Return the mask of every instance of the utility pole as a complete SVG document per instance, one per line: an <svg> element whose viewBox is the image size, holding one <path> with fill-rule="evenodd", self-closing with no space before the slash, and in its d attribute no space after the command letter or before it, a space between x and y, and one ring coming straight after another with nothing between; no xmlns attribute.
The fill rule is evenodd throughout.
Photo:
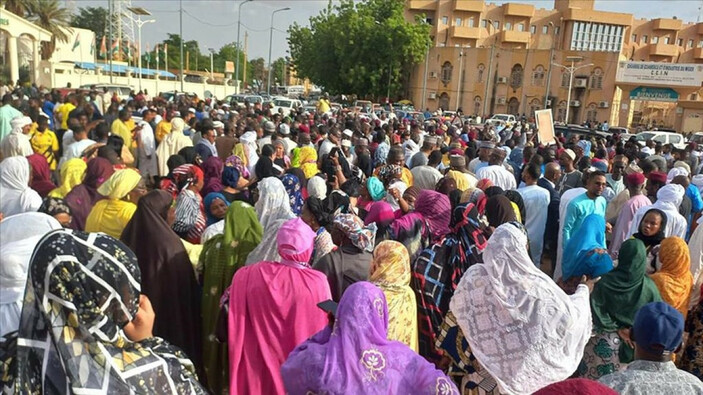
<svg viewBox="0 0 703 395"><path fill-rule="evenodd" d="M488 101L488 97L489 85L491 80L492 66L495 48L495 38L491 47L491 49L487 73L485 84L485 91L484 95L483 110L482 119L488 116L486 108ZM487 20L488 25L487 26L490 36L490 31L493 26L493 20Z"/></svg>
<svg viewBox="0 0 703 395"><path fill-rule="evenodd" d="M461 90L462 86L463 68L463 58L464 56L463 49L460 49L459 56L460 63L459 64L458 76L457 93L457 99L456 109L457 111L460 106L461 108Z"/></svg>
<svg viewBox="0 0 703 395"><path fill-rule="evenodd" d="M183 1L179 0L180 10L180 26L179 30L180 40L180 76L179 74L180 82L180 89L182 93L184 90L183 67L183 52L184 48L183 29Z"/></svg>
<svg viewBox="0 0 703 395"><path fill-rule="evenodd" d="M575 67L575 63L577 63L583 60L583 57L579 56L569 56L566 60L570 62L570 66L560 65L562 64L551 63L555 66L563 68L569 73L569 81L567 99L567 106L566 111L565 124L569 124L569 118L571 99L571 94L573 83L573 79L574 73L578 70L582 68L589 67L593 66L593 62L582 66Z"/></svg>
<svg viewBox="0 0 703 395"><path fill-rule="evenodd" d="M237 42L236 40L237 51L241 51L240 40L241 18L241 8L244 4L254 0L246 0L239 4L238 10L237 33ZM235 73L235 80L237 80L238 88L237 92L241 91L241 86L239 86L239 71L240 57L238 52L236 60ZM246 81L246 71L242 77L242 80ZM245 42L246 40L247 34L245 31ZM246 57L245 59L245 69L246 67Z"/></svg>
<svg viewBox="0 0 703 395"><path fill-rule="evenodd" d="M245 31L244 48L244 58L243 73L242 78L243 82L242 86L238 89L237 93L240 93L241 88L246 84L247 80L247 71L248 61L247 57L248 53L248 32Z"/></svg>

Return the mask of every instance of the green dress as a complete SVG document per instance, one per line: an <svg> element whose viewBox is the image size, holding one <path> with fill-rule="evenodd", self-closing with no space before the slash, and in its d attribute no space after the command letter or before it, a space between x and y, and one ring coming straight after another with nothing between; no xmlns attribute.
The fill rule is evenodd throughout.
<svg viewBox="0 0 703 395"><path fill-rule="evenodd" d="M644 244L639 239L631 239L624 242L619 252L619 262L616 268L602 277L600 281L596 284L591 295L591 306L593 317L593 328L595 336L591 338L585 350L584 361L581 371L582 375L592 379L597 379L605 375L622 369L634 359L634 350L617 336L617 330L623 328L631 328L633 323L635 314L639 308L648 303L662 300L659 292L653 281L646 275L647 253Z"/></svg>
<svg viewBox="0 0 703 395"><path fill-rule="evenodd" d="M220 299L225 291L230 285L235 272L243 266L249 253L260 243L263 231L253 206L241 201L235 201L230 205L225 218L224 234L216 236L206 242L201 255L198 269L203 278L202 312L203 324L203 358L208 387L215 394L227 393L228 385L228 352L226 343L220 343L216 340L214 335L220 307Z"/></svg>

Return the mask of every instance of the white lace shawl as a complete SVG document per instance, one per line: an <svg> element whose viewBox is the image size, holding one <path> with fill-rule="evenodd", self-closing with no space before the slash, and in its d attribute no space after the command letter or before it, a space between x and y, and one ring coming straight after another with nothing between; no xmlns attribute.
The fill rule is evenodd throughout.
<svg viewBox="0 0 703 395"><path fill-rule="evenodd" d="M251 251L246 260L244 265L249 265L263 261L279 261L280 259L277 248L277 234L279 229L284 222L295 217L291 210L289 197L282 182L277 177L266 177L258 183L259 198L255 205L256 212L263 230L263 236L261 242L255 249Z"/></svg>

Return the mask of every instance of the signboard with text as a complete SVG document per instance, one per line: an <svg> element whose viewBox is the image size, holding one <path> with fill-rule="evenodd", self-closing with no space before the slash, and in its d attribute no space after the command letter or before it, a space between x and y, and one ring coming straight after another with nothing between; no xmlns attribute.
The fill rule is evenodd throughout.
<svg viewBox="0 0 703 395"><path fill-rule="evenodd" d="M629 96L631 100L659 101L662 102L677 102L679 98L678 93L674 90L670 88L666 88L650 87L639 86L631 91Z"/></svg>
<svg viewBox="0 0 703 395"><path fill-rule="evenodd" d="M538 130L538 134L539 142L543 144L547 144L555 143L555 136L553 120L552 111L551 109L546 109L544 110L539 110L535 111L535 117L536 123Z"/></svg>
<svg viewBox="0 0 703 395"><path fill-rule="evenodd" d="M619 61L616 77L616 83L622 83L644 85L685 86L694 87L700 87L703 83L703 64L683 64L671 63L651 62Z"/></svg>

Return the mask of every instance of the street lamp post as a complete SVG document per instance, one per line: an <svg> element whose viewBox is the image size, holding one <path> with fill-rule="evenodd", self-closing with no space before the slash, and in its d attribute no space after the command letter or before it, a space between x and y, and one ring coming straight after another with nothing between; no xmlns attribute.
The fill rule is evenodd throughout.
<svg viewBox="0 0 703 395"><path fill-rule="evenodd" d="M141 34L142 26L147 23L152 23L156 22L154 19L142 20L141 17L151 15L151 13L145 9L141 7L128 7L127 9L137 16L138 19L133 21L137 24L138 30L138 41L139 45L138 56L138 64L139 74L138 78L139 90L142 91L142 79L143 75L142 64L142 38Z"/></svg>
<svg viewBox="0 0 703 395"><path fill-rule="evenodd" d="M210 77L211 81L214 81L214 63L213 56L215 52L216 51L212 48L209 48L210 56L210 75L211 73Z"/></svg>
<svg viewBox="0 0 703 395"><path fill-rule="evenodd" d="M182 0L179 1L180 10L179 8L180 15L179 32L180 46L179 44L180 50L180 60L179 71L180 87L182 93L184 90L184 85L183 66L184 58L183 51L184 47L183 30L183 7Z"/></svg>
<svg viewBox="0 0 703 395"><path fill-rule="evenodd" d="M486 112L486 108L488 101L488 97L489 85L491 80L492 66L495 48L495 39L491 46L491 50L489 58L489 63L486 77L484 98L483 105L483 115L485 118L488 114ZM491 28L493 27L493 21L489 19L487 22L487 26L490 37Z"/></svg>
<svg viewBox="0 0 703 395"><path fill-rule="evenodd" d="M267 94L271 95L270 94L270 90L272 74L272 66L271 59L272 45L273 25L274 15L278 12L290 10L290 7L286 7L284 8L278 9L272 12L271 16L270 35L269 47L268 62L269 68L268 72L267 85Z"/></svg>
<svg viewBox="0 0 703 395"><path fill-rule="evenodd" d="M238 94L240 89L239 86L239 77L238 75L240 60L239 52L241 52L240 39L241 15L241 6L254 0L245 0L239 4L238 11L237 34L237 39L236 43L237 47L237 53L236 60L235 73L235 77L234 77L237 82L237 92Z"/></svg>
<svg viewBox="0 0 703 395"><path fill-rule="evenodd" d="M570 66L561 65L561 64L552 63L552 65L563 68L567 72L569 73L569 81L567 97L567 105L565 119L565 124L569 124L569 117L571 100L571 94L573 83L573 77L575 72L580 69L593 66L593 62L588 64L575 67L575 63L577 63L583 60L583 57L579 56L570 56L565 59L570 62Z"/></svg>

